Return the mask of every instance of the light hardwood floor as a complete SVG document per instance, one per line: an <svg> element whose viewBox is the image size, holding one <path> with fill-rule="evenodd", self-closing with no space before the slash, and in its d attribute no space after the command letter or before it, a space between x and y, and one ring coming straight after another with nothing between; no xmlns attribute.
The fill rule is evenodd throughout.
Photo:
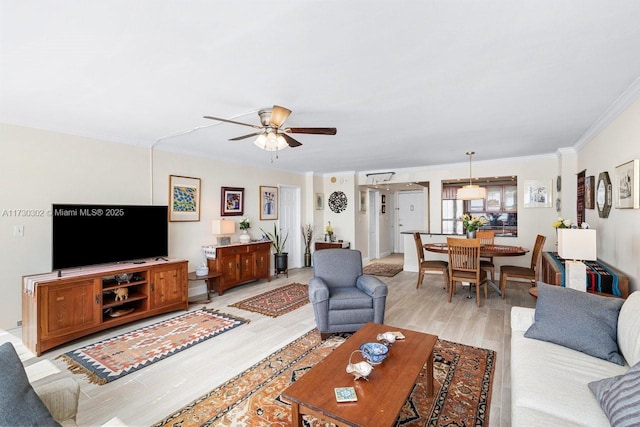
<svg viewBox="0 0 640 427"><path fill-rule="evenodd" d="M259 281L228 290L223 296L213 295L208 307L249 319L249 323L108 384L100 386L88 383L83 375L73 375L56 357L64 352L180 314L176 312L95 334L67 345L48 351L39 358L31 358L26 365L48 359L61 370L53 376L74 378L81 384L81 397L77 422L82 426L101 425L116 417L128 426L146 426L158 421L251 366L278 349L315 327L312 308L310 304L276 319L227 306L241 300L292 282L308 283L312 269L290 269L288 278L282 276L270 282ZM389 287L384 324L435 334L443 339L495 350L497 355L490 410L490 426L510 426L510 385L509 362L510 336L510 310L512 306L534 307L535 301L528 293L526 284L510 286L505 301L491 290L488 300L483 300L481 309L476 307L475 298L467 300L467 290L461 287L449 305L440 275L427 276L420 289L416 289L417 274L403 271L391 278L380 277ZM402 256L395 254L380 261L402 263ZM199 309L203 304L192 304L188 310ZM8 332L18 337L21 330L15 329Z"/></svg>

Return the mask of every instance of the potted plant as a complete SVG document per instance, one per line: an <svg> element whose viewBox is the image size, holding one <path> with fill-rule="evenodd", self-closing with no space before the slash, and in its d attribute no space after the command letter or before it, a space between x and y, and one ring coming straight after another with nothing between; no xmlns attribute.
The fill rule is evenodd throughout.
<svg viewBox="0 0 640 427"><path fill-rule="evenodd" d="M274 223L273 233L267 232L261 228L261 230L266 237L271 240L272 244L274 250L275 270L276 275L280 273L288 273L288 253L284 252L285 246L288 237L288 233L283 239L279 232L276 223Z"/></svg>
<svg viewBox="0 0 640 427"><path fill-rule="evenodd" d="M242 243L248 243L252 240L247 230L251 227L249 218L245 217L243 218L242 218L239 224L239 228L242 230L242 234L239 237L239 241Z"/></svg>

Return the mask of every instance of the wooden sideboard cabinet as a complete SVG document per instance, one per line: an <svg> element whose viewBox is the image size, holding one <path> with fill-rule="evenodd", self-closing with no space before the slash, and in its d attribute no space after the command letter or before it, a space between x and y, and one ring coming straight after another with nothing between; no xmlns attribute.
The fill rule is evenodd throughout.
<svg viewBox="0 0 640 427"><path fill-rule="evenodd" d="M217 272L222 273L216 283L216 289L219 295L222 295L224 291L235 286L260 279L265 279L270 280L270 253L271 241L265 241L242 244L235 244L216 247L216 259L208 258L207 261L209 272Z"/></svg>
<svg viewBox="0 0 640 427"><path fill-rule="evenodd" d="M27 347L38 356L45 351L75 339L115 326L124 324L162 313L188 308L187 260L172 260L170 261L151 261L140 264L131 263L102 266L93 266L65 272L59 278L56 273L28 276L23 277L22 308L22 340ZM120 274L129 274L128 280L118 282L115 277Z"/></svg>

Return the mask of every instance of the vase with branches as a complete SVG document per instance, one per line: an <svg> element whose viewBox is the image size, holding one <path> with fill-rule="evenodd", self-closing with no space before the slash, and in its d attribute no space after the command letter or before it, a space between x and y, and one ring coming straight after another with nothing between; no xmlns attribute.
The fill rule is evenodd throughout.
<svg viewBox="0 0 640 427"><path fill-rule="evenodd" d="M301 231L303 239L305 244L304 263L304 267L311 267L311 254L310 247L313 235L313 226L310 224L306 224L308 225L301 226Z"/></svg>

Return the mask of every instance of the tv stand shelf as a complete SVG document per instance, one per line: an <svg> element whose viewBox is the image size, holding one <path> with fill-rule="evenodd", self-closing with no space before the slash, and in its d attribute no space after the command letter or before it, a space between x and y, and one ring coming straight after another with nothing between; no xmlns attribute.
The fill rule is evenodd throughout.
<svg viewBox="0 0 640 427"><path fill-rule="evenodd" d="M188 310L187 260L152 261L152 260L143 264L127 263L89 267L65 272L60 277L55 273L23 277L22 310L22 341L38 357L45 351L81 337L106 329L159 314L182 309ZM131 274L131 280L118 283L114 276L119 274Z"/></svg>

